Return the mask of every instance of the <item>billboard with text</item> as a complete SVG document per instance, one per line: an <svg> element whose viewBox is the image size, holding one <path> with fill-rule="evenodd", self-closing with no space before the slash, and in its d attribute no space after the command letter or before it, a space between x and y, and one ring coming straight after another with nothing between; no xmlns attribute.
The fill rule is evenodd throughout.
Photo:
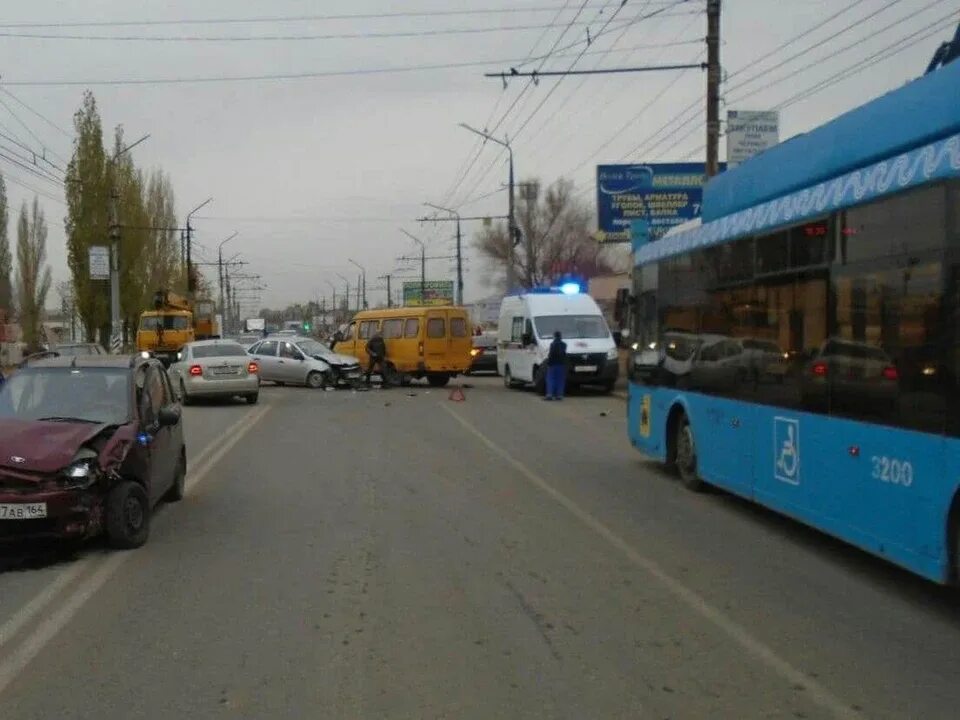
<svg viewBox="0 0 960 720"><path fill-rule="evenodd" d="M671 228L700 216L705 175L705 163L662 163L660 164L602 165L597 167L597 196L598 228L597 239L601 242L631 242L631 225L634 220L647 220L651 240L657 240Z"/></svg>

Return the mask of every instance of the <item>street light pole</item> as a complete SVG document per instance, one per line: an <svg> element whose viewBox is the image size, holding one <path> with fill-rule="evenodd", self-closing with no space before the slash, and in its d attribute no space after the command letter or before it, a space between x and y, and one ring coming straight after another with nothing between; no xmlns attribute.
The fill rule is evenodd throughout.
<svg viewBox="0 0 960 720"><path fill-rule="evenodd" d="M459 123L461 127L485 139L495 143L507 149L509 158L508 193L508 232L507 257L507 293L513 292L516 281L516 274L514 264L514 248L520 241L520 233L515 221L515 208L514 187L515 183L513 150L508 139L501 140L483 131L476 129L465 123Z"/></svg>
<svg viewBox="0 0 960 720"><path fill-rule="evenodd" d="M187 292L191 294L194 290L194 284L192 268L192 234L191 217L197 212L211 202L214 198L210 197L187 214L186 227L186 262L187 284Z"/></svg>
<svg viewBox="0 0 960 720"><path fill-rule="evenodd" d="M239 232L233 232L231 235L219 243L218 248L218 268L219 290L219 305L221 316L221 322L224 323L228 316L224 304L224 284L223 261L222 252L223 246L237 236ZM221 328L221 336L223 333L223 328Z"/></svg>
<svg viewBox="0 0 960 720"><path fill-rule="evenodd" d="M351 259L347 260L361 271L362 297L362 306L364 310L368 307L366 289L366 270L362 265Z"/></svg>
<svg viewBox="0 0 960 720"><path fill-rule="evenodd" d="M424 205L447 213L456 218L456 255L457 293L456 304L463 306L464 285L462 263L462 246L461 223L461 217L458 211L427 202Z"/></svg>
<svg viewBox="0 0 960 720"><path fill-rule="evenodd" d="M426 297L425 286L426 282L425 277L425 263L426 259L424 243L418 238L407 231L401 228L400 231L416 242L420 246L421 252L421 296L420 300L422 305L426 305Z"/></svg>

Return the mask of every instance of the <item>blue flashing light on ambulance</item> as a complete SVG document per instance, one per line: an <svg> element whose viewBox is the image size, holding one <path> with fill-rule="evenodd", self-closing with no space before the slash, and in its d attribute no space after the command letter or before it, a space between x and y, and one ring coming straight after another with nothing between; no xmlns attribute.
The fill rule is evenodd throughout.
<svg viewBox="0 0 960 720"><path fill-rule="evenodd" d="M960 582L960 110L960 62L953 62L806 134L786 142L713 179L705 186L702 224L678 228L654 243L635 242L631 321L635 349L629 362L628 436L637 450L674 468L689 489L715 485L822 530L938 583Z"/></svg>

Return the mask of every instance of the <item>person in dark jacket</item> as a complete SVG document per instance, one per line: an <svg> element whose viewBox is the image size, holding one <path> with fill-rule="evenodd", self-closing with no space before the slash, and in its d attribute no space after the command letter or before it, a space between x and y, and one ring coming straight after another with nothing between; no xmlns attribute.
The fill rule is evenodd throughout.
<svg viewBox="0 0 960 720"><path fill-rule="evenodd" d="M381 334L377 332L368 342L366 347L369 359L366 374L366 384L369 385L371 376L375 368L378 369L382 379L382 386L387 386L387 375L385 367L386 349L386 344Z"/></svg>
<svg viewBox="0 0 960 720"><path fill-rule="evenodd" d="M547 361L546 388L545 400L562 400L564 395L567 365L566 352L566 344L562 339L560 330L554 332L554 338L550 346Z"/></svg>

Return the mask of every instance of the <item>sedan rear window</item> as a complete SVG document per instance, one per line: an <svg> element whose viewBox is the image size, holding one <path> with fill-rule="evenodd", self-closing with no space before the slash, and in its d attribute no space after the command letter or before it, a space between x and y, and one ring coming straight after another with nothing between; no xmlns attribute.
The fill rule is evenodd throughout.
<svg viewBox="0 0 960 720"><path fill-rule="evenodd" d="M197 345L192 347L192 356L196 358L235 357L244 356L247 354L243 347L238 344L226 343L221 344L205 345Z"/></svg>

